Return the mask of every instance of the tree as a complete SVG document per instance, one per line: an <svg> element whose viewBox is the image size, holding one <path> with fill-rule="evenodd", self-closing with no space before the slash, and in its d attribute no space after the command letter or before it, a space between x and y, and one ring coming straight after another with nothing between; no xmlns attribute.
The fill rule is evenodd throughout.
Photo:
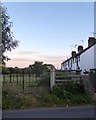
<svg viewBox="0 0 96 120"><path fill-rule="evenodd" d="M43 75L47 75L49 71L48 65L47 64L43 64L43 62L35 61L35 62L33 65L29 65L28 69L26 70L29 71L31 72L30 73L34 74L38 76ZM29 73L29 72L28 72L28 73Z"/></svg>
<svg viewBox="0 0 96 120"><path fill-rule="evenodd" d="M2 66L2 73L5 74L9 74L10 72L8 68L4 66Z"/></svg>
<svg viewBox="0 0 96 120"><path fill-rule="evenodd" d="M18 46L18 42L20 41L15 40L12 32L11 29L13 26L13 25L7 12L7 8L5 8L0 2L0 39L1 37L0 46L0 51L2 51L0 54L1 58L0 62L1 60L3 65L4 64L4 60L8 60L7 61L11 59L7 58L9 57L4 55L4 53L7 51L11 51L11 50L16 48Z"/></svg>
<svg viewBox="0 0 96 120"><path fill-rule="evenodd" d="M36 62L32 65L30 65L28 66L32 69L32 73L38 75L36 76L40 76L43 72L42 65L43 67L43 62L35 61Z"/></svg>

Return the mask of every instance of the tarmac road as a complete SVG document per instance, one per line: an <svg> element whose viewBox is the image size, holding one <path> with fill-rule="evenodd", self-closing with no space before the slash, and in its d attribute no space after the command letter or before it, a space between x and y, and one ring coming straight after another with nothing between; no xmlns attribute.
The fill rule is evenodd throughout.
<svg viewBox="0 0 96 120"><path fill-rule="evenodd" d="M15 110L11 110L5 111L5 109L2 113L2 117L5 118L94 118L95 113L94 108L94 106L90 106L92 105L88 106L84 106L68 107L62 107L46 108L37 108L29 109Z"/></svg>

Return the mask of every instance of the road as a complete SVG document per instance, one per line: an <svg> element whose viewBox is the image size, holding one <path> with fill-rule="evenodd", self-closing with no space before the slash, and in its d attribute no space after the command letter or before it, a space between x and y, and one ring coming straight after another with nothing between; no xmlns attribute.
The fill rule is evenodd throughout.
<svg viewBox="0 0 96 120"><path fill-rule="evenodd" d="M2 116L2 109L0 107L0 120L1 120Z"/></svg>
<svg viewBox="0 0 96 120"><path fill-rule="evenodd" d="M36 108L32 109L20 110L13 110L3 111L2 113L2 117L5 118L94 118L94 106L77 106L75 107L64 107L48 108Z"/></svg>

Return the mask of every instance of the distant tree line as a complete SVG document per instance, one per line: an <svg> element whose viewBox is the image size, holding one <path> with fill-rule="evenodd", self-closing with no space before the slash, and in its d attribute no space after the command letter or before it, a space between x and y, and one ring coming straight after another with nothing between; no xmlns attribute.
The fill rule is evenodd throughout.
<svg viewBox="0 0 96 120"><path fill-rule="evenodd" d="M3 66L2 69L2 74L10 74L8 73L16 74L14 73L23 74L21 73L28 74L35 74L37 76L43 75L41 74L47 75L47 74L50 70L51 67L55 67L53 65L49 64L43 64L43 62L35 61L35 63L31 65L29 65L29 67L22 68L14 67L15 68L11 67L7 67Z"/></svg>

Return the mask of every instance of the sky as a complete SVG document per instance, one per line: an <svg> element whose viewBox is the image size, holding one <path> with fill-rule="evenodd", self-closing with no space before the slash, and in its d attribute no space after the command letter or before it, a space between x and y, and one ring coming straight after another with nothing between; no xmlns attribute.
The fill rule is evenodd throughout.
<svg viewBox="0 0 96 120"><path fill-rule="evenodd" d="M44 2L5 2L7 3L3 3L3 4L6 8L12 22L13 22L13 26L12 30L14 34L15 39L20 40L19 47L12 51L13 52L9 52L5 53L12 59L6 63L7 66L11 66L15 67L16 66L21 67L25 67L29 65L34 63L34 61L42 61L45 63L51 64L55 65L56 68L60 68L61 63L65 60L71 56L71 51L73 50L77 50L77 46L81 44L85 47L87 47L88 37L93 36L94 28L94 3L92 2ZM76 43L78 45L75 47Z"/></svg>

